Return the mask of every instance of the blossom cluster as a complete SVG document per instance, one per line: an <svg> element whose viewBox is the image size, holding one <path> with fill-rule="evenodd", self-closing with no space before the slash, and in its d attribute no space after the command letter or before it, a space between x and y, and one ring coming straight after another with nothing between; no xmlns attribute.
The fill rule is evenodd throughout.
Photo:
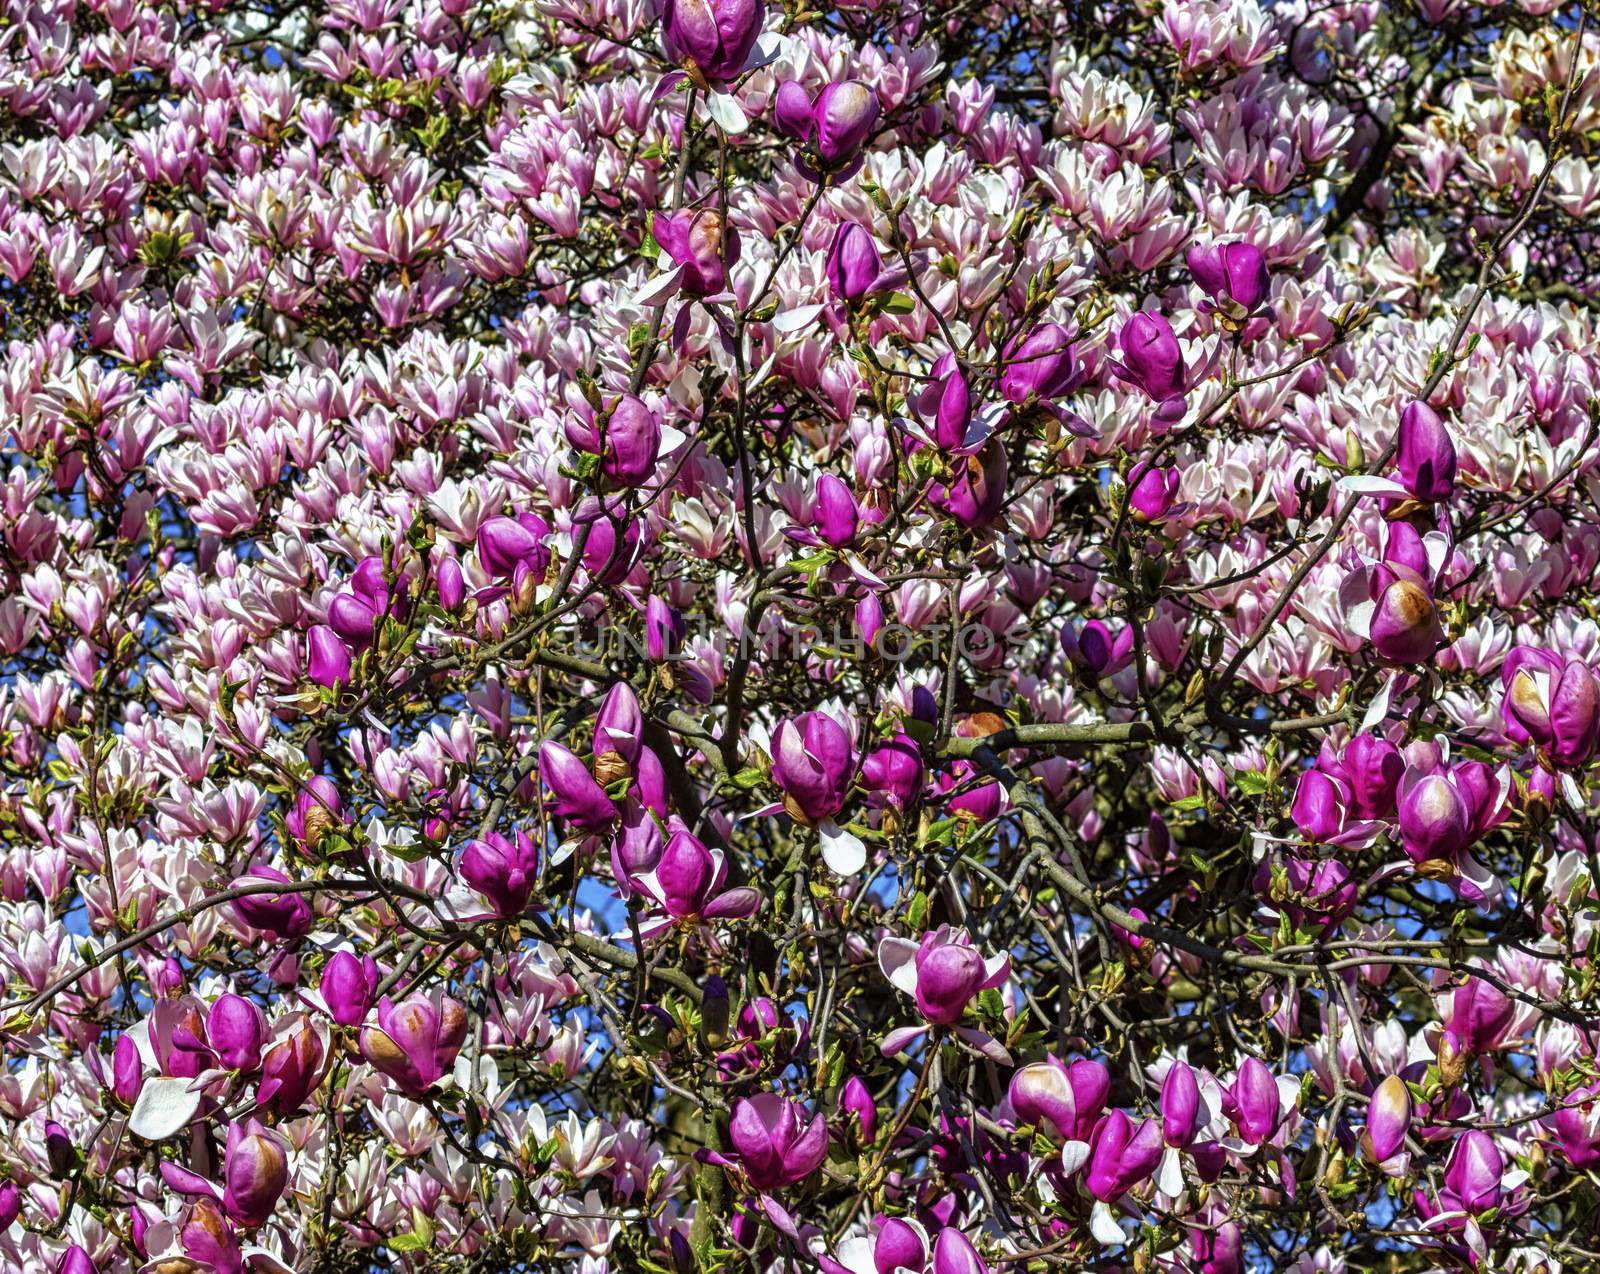
<svg viewBox="0 0 1600 1274"><path fill-rule="evenodd" d="M1600 300L1600 19L1577 0L1096 0L1092 3L712 0L5 0L0 47L0 1269L51 1274L357 1274L539 1270L967 1274L1060 1268L1188 1273L1595 1269L1600 1157Z"/></svg>

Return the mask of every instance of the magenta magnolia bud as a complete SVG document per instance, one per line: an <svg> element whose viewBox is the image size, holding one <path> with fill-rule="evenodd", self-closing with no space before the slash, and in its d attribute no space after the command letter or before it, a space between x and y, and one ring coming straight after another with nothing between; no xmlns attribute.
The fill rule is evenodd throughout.
<svg viewBox="0 0 1600 1274"><path fill-rule="evenodd" d="M1447 500L1453 491L1457 467L1456 447L1446 427L1436 412L1425 402L1413 401L1403 409L1400 421L1396 457L1401 483L1417 500L1431 502Z"/></svg>
<svg viewBox="0 0 1600 1274"><path fill-rule="evenodd" d="M1420 532L1408 521L1387 522L1387 534L1382 560L1393 565L1402 566L1425 578L1430 572L1427 547Z"/></svg>
<svg viewBox="0 0 1600 1274"><path fill-rule="evenodd" d="M813 824L829 819L844 807L855 767L855 755L848 730L826 712L814 711L781 723L774 737L772 779L785 793L784 806L798 821Z"/></svg>
<svg viewBox="0 0 1600 1274"><path fill-rule="evenodd" d="M946 353L936 360L930 370L930 379L914 396L913 408L924 423L931 424L934 440L940 448L948 452L963 447L972 418L972 405L968 381L954 354Z"/></svg>
<svg viewBox="0 0 1600 1274"><path fill-rule="evenodd" d="M352 662L351 651L339 634L327 625L314 625L307 632L307 671L312 681L331 690L350 681Z"/></svg>
<svg viewBox="0 0 1600 1274"><path fill-rule="evenodd" d="M512 579L520 566L532 574L536 580L542 580L549 561L549 551L543 542L550 529L537 515L526 514L518 518L502 517L489 518L479 526L476 539L479 560L486 574L493 579Z"/></svg>
<svg viewBox="0 0 1600 1274"><path fill-rule="evenodd" d="M581 452L602 456L602 472L620 486L639 486L654 474L662 437L661 422L641 399L630 393L621 396L613 403L607 416L586 422L575 419L569 419L564 428L568 441Z"/></svg>
<svg viewBox="0 0 1600 1274"><path fill-rule="evenodd" d="M1137 521L1149 523L1159 522L1167 516L1175 502L1181 478L1177 468L1157 468L1141 463L1129 474L1128 503L1129 514Z"/></svg>
<svg viewBox="0 0 1600 1274"><path fill-rule="evenodd" d="M920 749L914 739L902 732L897 732L892 738L874 747L864 760L861 772L862 785L895 808L903 811L911 806L921 794L926 777Z"/></svg>
<svg viewBox="0 0 1600 1274"><path fill-rule="evenodd" d="M734 78L742 71L761 32L766 11L760 0L666 0L661 19L662 43L667 56L672 62L690 67L708 82L716 83Z"/></svg>
<svg viewBox="0 0 1600 1274"><path fill-rule="evenodd" d="M740 259L740 239L718 210L707 208L697 212L686 209L670 215L657 214L653 223L653 234L661 248L680 269L682 289L692 295L708 296L720 293L727 287L727 270Z"/></svg>
<svg viewBox="0 0 1600 1274"><path fill-rule="evenodd" d="M848 303L856 302L871 292L882 270L881 256L871 232L859 223L847 221L839 224L825 261L825 274L836 297Z"/></svg>
<svg viewBox="0 0 1600 1274"><path fill-rule="evenodd" d="M341 794L336 784L325 775L313 775L297 795L293 809L285 818L285 826L298 844L308 851L314 852L329 829L343 823L344 814Z"/></svg>
<svg viewBox="0 0 1600 1274"><path fill-rule="evenodd" d="M466 884L486 898L500 918L511 919L521 916L527 908L535 883L538 861L536 848L526 833L518 828L511 842L497 832L491 832L484 838L471 841L463 853L458 866L459 875Z"/></svg>
<svg viewBox="0 0 1600 1274"><path fill-rule="evenodd" d="M343 1026L357 1025L364 1019L371 1006L380 979L375 961L369 955L359 958L347 951L338 951L329 960L324 969L319 988L332 1021Z"/></svg>
<svg viewBox="0 0 1600 1274"><path fill-rule="evenodd" d="M1024 1065L1013 1072L1008 1091L1008 1100L1018 1119L1025 1123L1037 1125L1047 1120L1064 1139L1074 1139L1079 1122L1075 1093L1068 1068L1053 1056L1041 1062Z"/></svg>
<svg viewBox="0 0 1600 1274"><path fill-rule="evenodd" d="M229 1127L224 1164L225 1192L222 1205L230 1218L240 1225L253 1228L264 1222L270 1217L288 1182L288 1145L281 1135L271 1131L253 1118L243 1124L235 1123Z"/></svg>
<svg viewBox="0 0 1600 1274"><path fill-rule="evenodd" d="M86 1250L79 1245L75 1244L68 1248L55 1268L55 1274L100 1274Z"/></svg>
<svg viewBox="0 0 1600 1274"><path fill-rule="evenodd" d="M859 1127L861 1145L871 1145L875 1139L877 1124L877 1107L866 1084L858 1076L852 1075L844 1082L839 1097L839 1108L845 1113L855 1117Z"/></svg>
<svg viewBox="0 0 1600 1274"><path fill-rule="evenodd" d="M929 1245L926 1233L919 1222L903 1218L889 1218L883 1220L873 1248L873 1263L877 1274L894 1274L898 1270L923 1271L928 1261Z"/></svg>
<svg viewBox="0 0 1600 1274"><path fill-rule="evenodd" d="M1101 620L1091 620L1078 629L1070 623L1062 628L1059 639L1067 659L1080 674L1094 682L1125 665L1131 654L1134 634L1130 625L1114 637L1108 626Z"/></svg>
<svg viewBox="0 0 1600 1274"><path fill-rule="evenodd" d="M643 745L644 724L641 708L636 694L629 683L618 681L607 694L596 717L594 729L593 748L597 771L606 771L599 776L604 781L629 776L638 763Z"/></svg>
<svg viewBox="0 0 1600 1274"><path fill-rule="evenodd" d="M1552 652L1520 646L1509 655L1501 674L1505 691L1501 711L1512 737L1533 742L1557 768L1579 769L1592 758L1600 741L1600 684L1586 664L1576 659L1563 662Z"/></svg>
<svg viewBox="0 0 1600 1274"><path fill-rule="evenodd" d="M554 812L585 832L595 833L607 830L616 820L617 808L580 759L565 746L551 739L541 744L539 770L542 781L555 797L552 806Z"/></svg>
<svg viewBox="0 0 1600 1274"><path fill-rule="evenodd" d="M621 583L629 574L638 558L641 546L641 523L618 498L603 502L592 496L584 499L573 513L573 535L585 535L582 559L584 569L597 584L608 587Z"/></svg>
<svg viewBox="0 0 1600 1274"><path fill-rule="evenodd" d="M1588 1085L1568 1094L1560 1109L1549 1117L1548 1125L1554 1133L1561 1152L1575 1168L1588 1169L1600 1163L1600 1123L1597 1119L1596 1086ZM0 1233L6 1228L4 1223L0 1223ZM4 1214L0 1212L0 1222L4 1222Z"/></svg>
<svg viewBox="0 0 1600 1274"><path fill-rule="evenodd" d="M969 530L981 529L995 521L1004 507L1008 469L1007 454L1001 439L991 437L976 454L968 455L951 485L935 484L929 491L929 502Z"/></svg>
<svg viewBox="0 0 1600 1274"><path fill-rule="evenodd" d="M1110 1072L1104 1064L1092 1059L1078 1059L1068 1065L1067 1070L1073 1090L1078 1120L1076 1139L1085 1140L1097 1121L1110 1095Z"/></svg>
<svg viewBox="0 0 1600 1274"><path fill-rule="evenodd" d="M132 1038L125 1034L119 1037L113 1050L112 1063L112 1091L118 1100L130 1106L136 1101L143 1084L143 1063L137 1046Z"/></svg>
<svg viewBox="0 0 1600 1274"><path fill-rule="evenodd" d="M833 473L825 472L818 476L816 498L816 527L818 535L826 544L838 548L847 546L855 539L860 517L857 503L847 484Z"/></svg>
<svg viewBox="0 0 1600 1274"><path fill-rule="evenodd" d="M1178 1060L1173 1062L1163 1083L1160 1099L1163 1138L1167 1145L1182 1149L1190 1144L1198 1126L1201 1107L1199 1086L1192 1067L1184 1061Z"/></svg>
<svg viewBox="0 0 1600 1274"><path fill-rule="evenodd" d="M1376 608L1371 619L1370 632L1373 645L1381 658L1396 664L1413 664L1423 662L1432 656L1444 640L1438 612L1430 592L1422 579L1404 568L1380 566L1374 569L1374 582L1377 589Z"/></svg>
<svg viewBox="0 0 1600 1274"><path fill-rule="evenodd" d="M1501 990L1482 978L1471 976L1453 992L1450 1013L1445 1025L1467 1052L1478 1054L1494 1050L1502 1043L1515 1014L1515 1004Z"/></svg>
<svg viewBox="0 0 1600 1274"><path fill-rule="evenodd" d="M407 1094L418 1095L451 1069L468 1031L468 1018L462 1006L449 997L413 995L396 1006L387 996L379 1002L377 1026L365 1026L360 1033L360 1050L367 1061L398 1084Z"/></svg>
<svg viewBox="0 0 1600 1274"><path fill-rule="evenodd" d="M384 612L382 608L371 605L367 599L352 592L340 592L330 604L327 613L328 625L345 644L358 652L371 646L375 638L378 624Z"/></svg>
<svg viewBox="0 0 1600 1274"><path fill-rule="evenodd" d="M1361 735L1352 740L1346 747L1340 759L1340 765L1349 795L1351 813L1361 820L1387 819L1395 814L1397 806L1397 791L1405 769L1404 760L1397 746L1388 740L1372 735Z"/></svg>
<svg viewBox="0 0 1600 1274"><path fill-rule="evenodd" d="M835 167L851 161L866 141L879 117L880 105L876 92L854 79L827 84L818 94L813 109L817 153L827 166Z"/></svg>
<svg viewBox="0 0 1600 1274"><path fill-rule="evenodd" d="M1090 1139L1091 1151L1085 1185L1095 1198L1106 1203L1114 1202L1135 1185L1148 1178L1158 1165L1164 1152L1161 1126L1153 1119L1135 1126L1123 1111L1114 1109L1097 1124Z"/></svg>
<svg viewBox="0 0 1600 1274"><path fill-rule="evenodd" d="M22 1207L22 1197L20 1189L14 1182L6 1181L0 1185L0 1235L4 1234L21 1215Z"/></svg>
<svg viewBox="0 0 1600 1274"><path fill-rule="evenodd" d="M799 81L789 80L779 85L773 100L774 123L780 132L802 142L810 141L815 125L812 97Z"/></svg>
<svg viewBox="0 0 1600 1274"><path fill-rule="evenodd" d="M1318 769L1314 768L1300 773L1291 810L1291 817L1303 836L1314 842L1328 841L1343 829L1347 793L1343 784Z"/></svg>
<svg viewBox="0 0 1600 1274"><path fill-rule="evenodd" d="M1196 1274L1244 1274L1243 1251L1243 1236L1239 1224L1227 1222L1212 1231L1196 1230L1191 1241L1192 1260L1189 1267Z"/></svg>
<svg viewBox="0 0 1600 1274"><path fill-rule="evenodd" d="M1397 1075L1390 1075L1376 1087L1368 1104L1366 1133L1361 1146L1373 1163L1382 1163L1397 1154L1403 1146L1413 1118L1413 1105L1410 1091L1404 1080Z"/></svg>
<svg viewBox="0 0 1600 1274"><path fill-rule="evenodd" d="M1225 1111L1234 1122L1242 1139L1254 1145L1269 1140L1281 1122L1281 1096L1275 1079L1270 1071L1259 1059L1252 1057L1246 1059L1225 1096Z"/></svg>
<svg viewBox="0 0 1600 1274"><path fill-rule="evenodd" d="M303 1019L297 1027L268 1046L262 1058L260 1078L257 1087L257 1103L260 1108L285 1119L299 1111L320 1080L325 1054L322 1039Z"/></svg>
<svg viewBox="0 0 1600 1274"><path fill-rule="evenodd" d="M681 614L662 597L652 594L646 601L645 616L646 648L649 659L654 662L663 662L675 655L685 634L685 627Z"/></svg>
<svg viewBox="0 0 1600 1274"><path fill-rule="evenodd" d="M1122 354L1121 375L1162 406L1163 412L1171 416L1181 411L1181 397L1185 391L1187 374L1180 345L1167 319L1158 313L1140 312L1130 317L1120 331L1119 342Z"/></svg>
<svg viewBox="0 0 1600 1274"><path fill-rule="evenodd" d="M460 563L453 557L446 557L440 560L435 570L435 577L439 604L444 610L453 612L461 606L465 596L465 582Z"/></svg>
<svg viewBox="0 0 1600 1274"><path fill-rule="evenodd" d="M212 1006L206 1020L207 1043L216 1054L223 1067L231 1070L252 1071L259 1065L262 1046L267 1035L267 1022L261 1009L250 1000L233 993L224 993Z"/></svg>
<svg viewBox="0 0 1600 1274"><path fill-rule="evenodd" d="M1454 1143L1445 1168L1445 1182L1447 1190L1462 1211L1479 1214L1497 1206L1501 1198L1501 1180L1505 1167L1503 1157L1492 1136L1475 1128L1464 1133Z"/></svg>
<svg viewBox="0 0 1600 1274"><path fill-rule="evenodd" d="M1239 316L1256 308L1267 296L1270 284L1265 258L1254 245L1246 242L1232 242L1226 244L1194 245L1188 250L1187 260L1191 273L1202 290L1215 302L1229 304Z"/></svg>
<svg viewBox="0 0 1600 1274"><path fill-rule="evenodd" d="M875 650L877 641L886 624L886 619L881 601L876 593L869 592L858 601L854 609L853 615L856 628L856 635L864 648L869 651Z"/></svg>
<svg viewBox="0 0 1600 1274"><path fill-rule="evenodd" d="M947 1226L938 1233L933 1245L932 1274L989 1274L989 1268L970 1241L960 1230Z"/></svg>
<svg viewBox="0 0 1600 1274"><path fill-rule="evenodd" d="M190 1207L180 1232L180 1240L184 1256L210 1270L233 1272L246 1269L236 1234L222 1210L210 1197L200 1196ZM142 1213L135 1212L136 1219L142 1217Z"/></svg>
<svg viewBox="0 0 1600 1274"><path fill-rule="evenodd" d="M752 1186L759 1191L769 1191L802 1181L820 1166L827 1153L828 1139L826 1123L822 1118L810 1116L799 1103L774 1093L762 1093L752 1098L736 1100L729 1126L729 1140Z"/></svg>
<svg viewBox="0 0 1600 1274"><path fill-rule="evenodd" d="M1404 793L1399 803L1398 818L1404 849L1413 862L1452 861L1475 840L1470 810L1455 785L1442 775L1430 774L1417 778Z"/></svg>
<svg viewBox="0 0 1600 1274"><path fill-rule="evenodd" d="M235 899L231 905L234 914L242 923L260 931L273 940L283 942L309 933L314 923L314 916L310 905L300 893L287 891L280 893L257 893ZM289 876L271 867L258 864L236 880L233 885L243 887L265 883L290 884Z"/></svg>
<svg viewBox="0 0 1600 1274"><path fill-rule="evenodd" d="M64 1179L70 1175L76 1163L76 1153L71 1140L64 1127L56 1120L47 1120L44 1127L44 1141L47 1161L52 1174L59 1179Z"/></svg>
<svg viewBox="0 0 1600 1274"><path fill-rule="evenodd" d="M1003 353L1004 370L999 381L1000 392L1010 403L1021 404L1034 397L1047 402L1073 389L1081 377L1076 351L1066 330L1054 323L1045 323L1034 329L1025 339L1010 343Z"/></svg>

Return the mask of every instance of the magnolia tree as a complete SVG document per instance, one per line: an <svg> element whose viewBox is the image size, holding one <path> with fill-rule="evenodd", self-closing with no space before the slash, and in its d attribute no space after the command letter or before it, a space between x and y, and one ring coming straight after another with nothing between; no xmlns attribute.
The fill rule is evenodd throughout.
<svg viewBox="0 0 1600 1274"><path fill-rule="evenodd" d="M1600 967L1595 961L1600 822L1600 32L1576 2L1170 0L786 3L757 0L8 0L0 30L0 301L5 478L0 500L0 1258L29 1274L603 1271L1523 1271L1600 1269Z"/></svg>

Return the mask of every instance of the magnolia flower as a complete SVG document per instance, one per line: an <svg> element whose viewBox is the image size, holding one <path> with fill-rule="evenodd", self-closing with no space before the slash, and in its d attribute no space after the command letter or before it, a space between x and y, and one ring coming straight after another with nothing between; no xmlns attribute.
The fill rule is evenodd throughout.
<svg viewBox="0 0 1600 1274"><path fill-rule="evenodd" d="M1000 392L1010 403L1021 404L1033 398L1050 401L1071 391L1081 379L1082 371L1077 359L1076 351L1066 330L1054 323L1046 323L1034 329L1023 339L1013 341L1003 352L1004 370L999 381Z"/></svg>
<svg viewBox="0 0 1600 1274"><path fill-rule="evenodd" d="M857 302L873 291L882 270L882 260L870 230L858 223L846 221L839 223L826 259L825 274L835 295L847 303Z"/></svg>
<svg viewBox="0 0 1600 1274"><path fill-rule="evenodd" d="M1135 314L1124 324L1119 335L1122 361L1113 365L1119 376L1139 389L1158 406L1157 417L1169 421L1181 418L1186 406L1184 394L1187 387L1187 372L1179 344L1170 324L1164 316L1141 311Z"/></svg>
<svg viewBox="0 0 1600 1274"><path fill-rule="evenodd" d="M1564 660L1549 651L1521 645L1512 651L1502 666L1502 716L1511 738L1531 742L1559 769L1576 769L1585 766L1600 747L1600 681L1586 663L1576 659Z"/></svg>
<svg viewBox="0 0 1600 1274"><path fill-rule="evenodd" d="M310 931L314 922L311 906L302 893L289 890L251 893L231 902L231 909L241 923L258 930L274 941L283 942L302 936ZM290 884L290 878L281 871L265 865L256 865L235 880L235 887L248 887L253 885Z"/></svg>
<svg viewBox="0 0 1600 1274"><path fill-rule="evenodd" d="M1187 264L1196 282L1213 302L1228 309L1236 317L1242 317L1260 305L1267 295L1271 283L1263 254L1252 243L1237 241L1228 243L1194 244L1187 252Z"/></svg>
<svg viewBox="0 0 1600 1274"><path fill-rule="evenodd" d="M761 892L749 886L723 889L728 869L721 849L709 849L676 817L671 822L671 834L653 868L632 878L630 884L654 900L671 921L695 923L723 919L741 919L754 914L761 905ZM660 930L658 926L646 934Z"/></svg>
<svg viewBox="0 0 1600 1274"><path fill-rule="evenodd" d="M1361 1140L1362 1152L1374 1163L1383 1163L1396 1155L1402 1148L1413 1118L1413 1104L1409 1088L1398 1075L1390 1075L1377 1085L1368 1104L1366 1128Z"/></svg>
<svg viewBox="0 0 1600 1274"><path fill-rule="evenodd" d="M1014 1071L1008 1090L1008 1101L1019 1120L1033 1124L1049 1123L1060 1137L1068 1141L1084 1141L1099 1118L1110 1089L1110 1076L1104 1065L1090 1059L1080 1059L1068 1064L1048 1055L1044 1061L1025 1065Z"/></svg>
<svg viewBox="0 0 1600 1274"><path fill-rule="evenodd" d="M495 915L504 919L516 918L526 910L536 882L539 853L526 833L519 827L511 840L495 832L469 842L459 861L457 870L462 880L489 901Z"/></svg>
<svg viewBox="0 0 1600 1274"><path fill-rule="evenodd" d="M735 1159L711 1152L700 1152L704 1161L741 1168L753 1189L764 1192L795 1184L810 1176L821 1164L827 1153L828 1135L825 1119L811 1115L797 1102L773 1092L735 1101L727 1133Z"/></svg>
<svg viewBox="0 0 1600 1274"><path fill-rule="evenodd" d="M920 942L888 936L880 941L877 954L880 967L894 987L913 998L926 1025L892 1031L881 1048L885 1056L891 1056L909 1046L931 1026L953 1026L962 1018L970 1001L983 990L1002 985L1010 974L1009 955L982 956L972 945L968 934L944 926L924 934ZM987 1054L1009 1061L1003 1048L984 1031L957 1027L955 1033Z"/></svg>
<svg viewBox="0 0 1600 1274"><path fill-rule="evenodd" d="M419 1095L450 1070L469 1030L466 1012L461 1005L447 996L414 994L397 1005L386 996L379 1001L377 1024L363 1027L360 1034L360 1050L367 1062L396 1082L408 1094Z"/></svg>
<svg viewBox="0 0 1600 1274"><path fill-rule="evenodd" d="M829 168L848 164L860 150L877 122L880 112L879 100L874 90L856 80L835 81L824 86L813 99L798 81L789 80L780 85L774 99L774 121L782 132L804 143L814 143L818 155Z"/></svg>
<svg viewBox="0 0 1600 1274"><path fill-rule="evenodd" d="M1424 401L1413 401L1403 409L1399 426L1396 459L1402 484L1415 499L1430 502L1447 500L1453 491L1457 467L1457 452L1448 430L1436 412Z"/></svg>
<svg viewBox="0 0 1600 1274"><path fill-rule="evenodd" d="M593 833L607 830L615 823L618 813L616 806L580 759L569 749L555 740L546 740L539 748L539 773L544 786L553 794L552 811L581 831Z"/></svg>
<svg viewBox="0 0 1600 1274"><path fill-rule="evenodd" d="M666 0L661 16L662 46L671 61L689 67L707 81L714 83L734 78L745 66L764 25L765 8L760 0Z"/></svg>
<svg viewBox="0 0 1600 1274"><path fill-rule="evenodd" d="M377 965L370 956L357 957L348 951L338 951L331 956L322 973L319 989L322 1001L333 1021L343 1026L355 1026L364 1019L371 1006L379 981Z"/></svg>

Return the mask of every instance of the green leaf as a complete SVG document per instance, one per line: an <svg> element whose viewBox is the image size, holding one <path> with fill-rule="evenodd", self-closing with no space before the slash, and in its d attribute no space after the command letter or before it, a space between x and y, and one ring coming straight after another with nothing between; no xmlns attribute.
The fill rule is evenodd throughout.
<svg viewBox="0 0 1600 1274"><path fill-rule="evenodd" d="M913 930L922 930L929 904L929 900L925 892L919 891L912 899L907 912L907 924Z"/></svg>
<svg viewBox="0 0 1600 1274"><path fill-rule="evenodd" d="M406 1233L390 1239L387 1245L393 1252L406 1253L422 1250L428 1246L430 1241L418 1233Z"/></svg>

